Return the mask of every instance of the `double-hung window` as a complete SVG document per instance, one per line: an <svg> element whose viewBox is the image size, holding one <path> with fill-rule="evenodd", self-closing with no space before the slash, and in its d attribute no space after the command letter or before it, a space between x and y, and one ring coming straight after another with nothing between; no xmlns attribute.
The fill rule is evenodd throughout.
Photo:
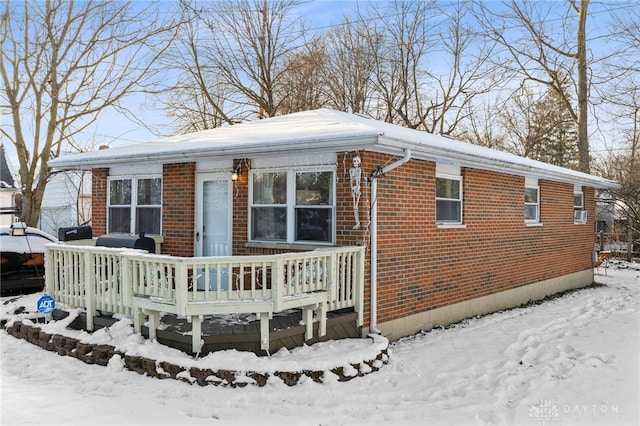
<svg viewBox="0 0 640 426"><path fill-rule="evenodd" d="M524 216L525 222L531 224L540 222L540 213L539 190L537 179L526 178L524 192Z"/></svg>
<svg viewBox="0 0 640 426"><path fill-rule="evenodd" d="M335 170L307 170L285 169L281 170L265 171L255 170L251 172L250 223L250 239L254 241L301 242L334 243L335 193Z"/></svg>
<svg viewBox="0 0 640 426"><path fill-rule="evenodd" d="M574 192L573 196L574 204L574 209L582 209L583 207L583 196L582 192L577 192L579 193Z"/></svg>
<svg viewBox="0 0 640 426"><path fill-rule="evenodd" d="M158 176L145 176L143 177L109 177L108 194L108 214L107 233L113 233L138 235L142 233L154 235L161 235L162 185L162 179Z"/></svg>
<svg viewBox="0 0 640 426"><path fill-rule="evenodd" d="M271 172L252 173L252 196L251 219L251 240L287 241L287 171L277 171Z"/></svg>
<svg viewBox="0 0 640 426"><path fill-rule="evenodd" d="M460 174L460 167L454 166L436 164L436 223L445 225L448 224L462 224L462 178Z"/></svg>
<svg viewBox="0 0 640 426"><path fill-rule="evenodd" d="M576 185L574 188L573 198L574 210L574 223L582 224L587 222L587 213L584 209L584 199L581 185Z"/></svg>

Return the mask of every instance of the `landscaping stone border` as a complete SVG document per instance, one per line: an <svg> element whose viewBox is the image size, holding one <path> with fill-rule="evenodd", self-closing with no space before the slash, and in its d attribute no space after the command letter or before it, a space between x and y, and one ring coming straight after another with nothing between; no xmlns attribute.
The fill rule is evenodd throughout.
<svg viewBox="0 0 640 426"><path fill-rule="evenodd" d="M49 334L34 326L17 321L4 329L7 333L16 338L23 339L48 351L55 352L59 355L72 357L89 364L107 366L114 356L119 356L122 360L125 369L158 379L173 379L202 386L211 385L233 387L244 387L248 385L265 386L271 377L282 380L287 386L293 386L301 382L302 377L310 378L314 382L320 383L333 379L325 376L328 372L319 370L289 371L278 371L272 374L268 373L225 370L202 369L194 367L188 369L178 365L139 356L131 356L116 350L113 346L102 344L90 344L81 342L77 339L57 334ZM329 372L335 375L336 381L343 382L367 375L380 369L389 359L389 350L388 345L377 354L375 359L332 368Z"/></svg>

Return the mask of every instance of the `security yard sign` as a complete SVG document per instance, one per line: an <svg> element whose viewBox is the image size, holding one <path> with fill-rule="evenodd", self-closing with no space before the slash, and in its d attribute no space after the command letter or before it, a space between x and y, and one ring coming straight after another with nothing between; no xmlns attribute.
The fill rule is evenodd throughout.
<svg viewBox="0 0 640 426"><path fill-rule="evenodd" d="M52 297L48 295L43 295L37 302L37 308L39 312L45 314L49 314L54 310L55 306L55 301Z"/></svg>

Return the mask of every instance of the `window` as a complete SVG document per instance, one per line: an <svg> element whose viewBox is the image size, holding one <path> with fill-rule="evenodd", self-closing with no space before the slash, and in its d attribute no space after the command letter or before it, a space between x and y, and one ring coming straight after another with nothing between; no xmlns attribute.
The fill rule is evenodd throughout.
<svg viewBox="0 0 640 426"><path fill-rule="evenodd" d="M462 223L462 178L459 176L436 176L436 223L443 223L458 224Z"/></svg>
<svg viewBox="0 0 640 426"><path fill-rule="evenodd" d="M539 187L525 187L525 222L535 223L539 222Z"/></svg>
<svg viewBox="0 0 640 426"><path fill-rule="evenodd" d="M573 197L574 211L574 223L586 223L587 217L587 213L584 209L584 200L581 186L576 185L574 189Z"/></svg>
<svg viewBox="0 0 640 426"><path fill-rule="evenodd" d="M250 234L251 240L290 242L311 242L332 243L334 239L334 218L335 214L334 187L334 170L310 171L289 170L252 172L251 186L251 225Z"/></svg>
<svg viewBox="0 0 640 426"><path fill-rule="evenodd" d="M142 233L156 235L161 234L161 228L162 190L160 177L136 177L126 178L109 178L108 195L108 220L107 233L132 234L138 235Z"/></svg>
<svg viewBox="0 0 640 426"><path fill-rule="evenodd" d="M287 240L287 172L271 172L269 173L254 173L252 181L253 185L252 214L251 239L260 240Z"/></svg>

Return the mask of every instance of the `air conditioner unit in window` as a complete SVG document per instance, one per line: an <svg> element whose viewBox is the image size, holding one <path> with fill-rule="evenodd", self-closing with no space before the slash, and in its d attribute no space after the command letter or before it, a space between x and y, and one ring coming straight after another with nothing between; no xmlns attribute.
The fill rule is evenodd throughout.
<svg viewBox="0 0 640 426"><path fill-rule="evenodd" d="M583 210L575 210L574 213L574 222L581 223L585 223L587 220L587 211Z"/></svg>

